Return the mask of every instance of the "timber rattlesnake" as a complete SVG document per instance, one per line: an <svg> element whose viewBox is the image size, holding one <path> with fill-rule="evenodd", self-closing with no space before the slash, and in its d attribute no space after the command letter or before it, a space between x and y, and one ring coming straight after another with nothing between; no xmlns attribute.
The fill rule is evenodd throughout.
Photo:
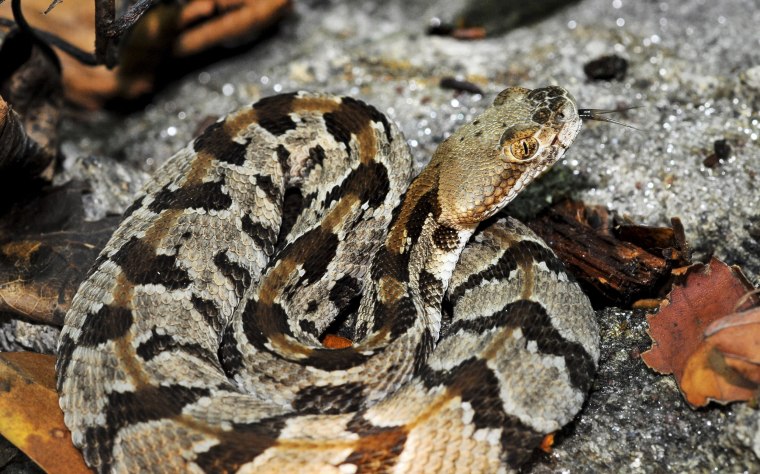
<svg viewBox="0 0 760 474"><path fill-rule="evenodd" d="M268 97L219 121L165 163L139 195L76 294L59 343L58 387L67 425L90 466L97 471L241 472L504 472L520 466L544 436L568 422L580 408L591 383L598 357L598 334L591 305L543 242L515 219L491 217L564 153L582 126L574 99L559 86L532 90L517 87L504 90L482 114L441 143L429 164L410 186L411 158L403 136L383 114L356 99L304 92ZM325 333L339 333L355 342L349 348L327 349L319 342Z"/></svg>

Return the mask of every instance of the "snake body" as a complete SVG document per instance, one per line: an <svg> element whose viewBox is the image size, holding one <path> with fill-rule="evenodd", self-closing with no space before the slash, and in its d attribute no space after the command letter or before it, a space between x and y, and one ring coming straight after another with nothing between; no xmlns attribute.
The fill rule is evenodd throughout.
<svg viewBox="0 0 760 474"><path fill-rule="evenodd" d="M218 121L165 163L130 207L73 300L59 344L57 382L66 423L90 467L99 472L431 472L508 472L524 463L546 434L557 430L579 411L591 383L598 358L598 331L589 302L544 243L521 223L495 214L528 183L554 163L571 144L582 125L574 99L562 88L523 89L506 88L483 113L442 142L427 166L411 183L411 158L405 140L394 124L372 107L352 98L302 92L265 98ZM323 335L335 333L354 342L341 348L325 348Z"/></svg>

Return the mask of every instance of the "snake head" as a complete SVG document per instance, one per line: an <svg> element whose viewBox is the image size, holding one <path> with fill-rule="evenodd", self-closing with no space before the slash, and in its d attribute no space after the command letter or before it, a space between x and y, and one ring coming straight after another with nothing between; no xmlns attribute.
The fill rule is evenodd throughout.
<svg viewBox="0 0 760 474"><path fill-rule="evenodd" d="M493 215L507 204L528 184L554 164L571 144L580 130L581 120L575 100L564 88L551 86L532 90L520 87L509 88L499 93L492 105L470 123L462 127L439 146L430 164L437 163L440 171L439 194L443 221L455 228L474 227L481 221Z"/></svg>

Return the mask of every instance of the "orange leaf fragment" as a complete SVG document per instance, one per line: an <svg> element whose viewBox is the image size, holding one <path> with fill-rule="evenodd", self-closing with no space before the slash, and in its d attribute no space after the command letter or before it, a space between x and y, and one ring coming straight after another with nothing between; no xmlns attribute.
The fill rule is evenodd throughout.
<svg viewBox="0 0 760 474"><path fill-rule="evenodd" d="M16 353L0 353L0 434L26 454L45 471L52 473L71 474L90 473L80 453L72 444L70 433L64 424L63 415L58 403L58 395L55 388L55 357L33 353L20 352Z"/></svg>
<svg viewBox="0 0 760 474"><path fill-rule="evenodd" d="M552 448L554 443L554 437L555 437L554 433L549 433L543 438L541 443L539 447L542 451L548 454L552 452Z"/></svg>
<svg viewBox="0 0 760 474"><path fill-rule="evenodd" d="M689 359L680 385L688 402L695 406L704 406L711 400L727 403L733 401L743 401L756 397L760 388L760 307L747 311L727 316L712 323L705 331L706 338L697 351Z"/></svg>
<svg viewBox="0 0 760 474"><path fill-rule="evenodd" d="M704 406L712 400L722 403L750 399L756 396L760 387L760 308L749 309L758 305L758 296L752 293L754 289L738 268L728 266L715 258L706 265L695 264L686 272L684 285L676 285L661 306L658 314L647 316L650 336L653 340L652 348L641 356L648 366L663 374L673 374L686 401L693 406Z"/></svg>
<svg viewBox="0 0 760 474"><path fill-rule="evenodd" d="M336 335L330 334L326 334L322 342L325 348L332 349L340 349L347 348L352 346L352 341L346 338Z"/></svg>

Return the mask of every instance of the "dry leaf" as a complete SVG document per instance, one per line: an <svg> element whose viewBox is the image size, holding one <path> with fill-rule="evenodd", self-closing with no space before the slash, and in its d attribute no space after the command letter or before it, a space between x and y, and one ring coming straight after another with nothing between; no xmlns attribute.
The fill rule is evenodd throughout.
<svg viewBox="0 0 760 474"><path fill-rule="evenodd" d="M727 316L712 323L705 331L706 338L699 348L688 359L680 385L688 402L693 406L704 406L711 400L727 403L734 401L745 401L756 397L760 388L760 307L751 310Z"/></svg>
<svg viewBox="0 0 760 474"><path fill-rule="evenodd" d="M140 15L140 19L120 42L118 66L111 70L102 65L96 66L85 65L55 47L62 64L64 90L67 99L87 108L98 108L114 100L130 100L152 91L160 73L183 72L170 59L182 58L203 53L215 48L242 44L253 39L285 15L291 4L290 0L195 0L186 2L162 2ZM22 4L28 21L33 27L54 34L84 52L92 51L96 41L95 1L62 2L46 15L40 14L49 8L51 0L24 0ZM12 19L9 1L0 6L0 18Z"/></svg>
<svg viewBox="0 0 760 474"><path fill-rule="evenodd" d="M713 258L707 265L695 264L686 272L684 284L675 286L656 314L647 317L654 346L641 356L648 366L663 374L673 374L687 402L693 406L704 406L711 400L723 403L752 398L757 392L760 379L760 352L760 309L746 310L758 304L756 295L747 296L754 289L737 267L731 267Z"/></svg>
<svg viewBox="0 0 760 474"><path fill-rule="evenodd" d="M334 349L341 349L350 347L354 344L352 341L344 337L332 334L328 334L323 338L322 343L325 348Z"/></svg>
<svg viewBox="0 0 760 474"><path fill-rule="evenodd" d="M58 403L58 395L55 388L55 357L45 354L23 353L0 353L0 434L22 451L47 472L64 474L87 473L91 472L86 466L80 453L72 444L70 433L64 424L63 415Z"/></svg>
<svg viewBox="0 0 760 474"><path fill-rule="evenodd" d="M0 310L49 324L60 325L76 290L120 219L117 215L94 222L85 222L82 203L83 185L78 183L70 183L61 187L43 189L40 195L21 205L17 205L0 218Z"/></svg>

